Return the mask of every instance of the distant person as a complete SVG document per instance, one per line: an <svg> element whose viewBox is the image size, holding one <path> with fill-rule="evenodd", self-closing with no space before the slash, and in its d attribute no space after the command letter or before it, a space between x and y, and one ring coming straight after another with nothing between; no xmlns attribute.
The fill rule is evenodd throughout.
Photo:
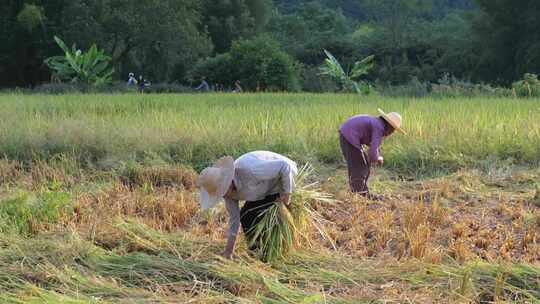
<svg viewBox="0 0 540 304"><path fill-rule="evenodd" d="M144 93L145 88L149 86L150 84L141 74L139 77L138 84L138 88L140 93Z"/></svg>
<svg viewBox="0 0 540 304"><path fill-rule="evenodd" d="M134 75L134 73L129 73L129 77L127 83L127 85L128 87L137 85L138 82Z"/></svg>
<svg viewBox="0 0 540 304"><path fill-rule="evenodd" d="M387 114L378 108L380 115L379 117L364 115L358 115L348 119L339 129L341 150L347 163L350 189L354 193L360 194L374 200L380 200L381 196L374 195L369 192L368 185L368 181L370 174L370 167L376 164L382 166L384 162L379 150L384 138L393 134L395 130L405 133L401 127L402 119L399 113L394 112ZM369 146L369 153L366 153L365 146Z"/></svg>
<svg viewBox="0 0 540 304"><path fill-rule="evenodd" d="M238 93L244 92L243 91L243 90L240 84L240 81L238 80L236 81L235 82L235 87L233 91L233 92Z"/></svg>
<svg viewBox="0 0 540 304"><path fill-rule="evenodd" d="M208 92L210 89L209 85L206 80L206 77L203 76L201 79L201 83L200 84L196 89L197 91Z"/></svg>

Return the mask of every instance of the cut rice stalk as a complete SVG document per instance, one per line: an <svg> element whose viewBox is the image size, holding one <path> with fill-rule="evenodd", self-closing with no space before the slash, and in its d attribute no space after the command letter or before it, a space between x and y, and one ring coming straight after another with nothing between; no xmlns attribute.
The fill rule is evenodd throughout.
<svg viewBox="0 0 540 304"><path fill-rule="evenodd" d="M254 228L249 243L249 247L257 247L261 255L261 259L265 261L270 261L284 256L293 248L297 241L296 237L297 233L293 217L283 204L273 204L272 206L260 214L261 220Z"/></svg>
<svg viewBox="0 0 540 304"><path fill-rule="evenodd" d="M326 232L323 225L326 220L315 210L311 206L311 202L319 202L332 204L337 202L330 194L323 192L317 187L318 183L308 183L309 176L313 171L313 167L309 164L305 164L301 169L296 179L297 189L292 196L290 205L287 207L280 203L274 204L259 215L260 220L252 229L248 242L249 246L258 249L261 259L265 261L270 261L280 258L285 258L293 249L301 246L303 242L311 245L309 234L310 227L314 227L324 239L328 241L335 247L333 241Z"/></svg>

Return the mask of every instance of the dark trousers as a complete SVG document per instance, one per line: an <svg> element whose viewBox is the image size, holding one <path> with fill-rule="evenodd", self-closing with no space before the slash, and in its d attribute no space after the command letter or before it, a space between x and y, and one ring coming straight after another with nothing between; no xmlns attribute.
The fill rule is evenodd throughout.
<svg viewBox="0 0 540 304"><path fill-rule="evenodd" d="M254 240L253 237L254 231L254 227L259 223L261 219L261 215L265 210L269 208L279 199L280 195L278 194L274 194L265 197L264 199L258 201L246 202L243 206L240 211L240 219L243 231L246 238L247 242L251 245L249 249L253 251L259 250L259 240Z"/></svg>
<svg viewBox="0 0 540 304"><path fill-rule="evenodd" d="M370 173L370 164L368 156L364 149L359 149L348 142L344 136L340 134L340 143L342 152L347 164L348 170L349 184L352 192L367 195L369 194L368 184L368 180Z"/></svg>

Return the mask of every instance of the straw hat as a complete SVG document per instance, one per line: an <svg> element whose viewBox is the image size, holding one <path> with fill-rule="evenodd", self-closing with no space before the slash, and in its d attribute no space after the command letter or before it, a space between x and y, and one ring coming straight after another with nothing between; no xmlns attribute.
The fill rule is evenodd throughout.
<svg viewBox="0 0 540 304"><path fill-rule="evenodd" d="M386 114L383 110L379 109L378 110L378 111L387 122L395 129L399 131L404 134L406 134L406 132L401 128L402 120L401 116L398 112L393 112Z"/></svg>
<svg viewBox="0 0 540 304"><path fill-rule="evenodd" d="M200 190L200 200L201 208L204 210L214 207L223 197L227 192L233 179L235 170L234 167L234 159L229 156L225 156L216 161L213 166L204 169L199 176L197 184Z"/></svg>

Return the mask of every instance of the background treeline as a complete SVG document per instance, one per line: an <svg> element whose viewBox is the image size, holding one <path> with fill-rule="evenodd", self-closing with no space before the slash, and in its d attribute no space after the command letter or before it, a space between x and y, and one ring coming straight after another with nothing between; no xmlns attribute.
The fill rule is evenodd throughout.
<svg viewBox="0 0 540 304"><path fill-rule="evenodd" d="M456 79L505 87L529 73L540 73L540 0L328 0L310 1L288 0L69 0L4 0L0 9L0 87L32 87L51 81L51 72L44 63L45 58L62 54L52 37L59 36L70 46L74 43L84 51L95 43L111 57L115 80L125 80L130 71L155 83L172 83L192 85L205 75L210 83L230 86L239 79L246 89L329 91L336 89L334 84L319 77L319 68L325 57L323 49L330 51L342 64L345 69L350 69L353 63L370 55L375 55L375 66L366 77L368 81L381 85L393 85L434 83L443 84Z"/></svg>

